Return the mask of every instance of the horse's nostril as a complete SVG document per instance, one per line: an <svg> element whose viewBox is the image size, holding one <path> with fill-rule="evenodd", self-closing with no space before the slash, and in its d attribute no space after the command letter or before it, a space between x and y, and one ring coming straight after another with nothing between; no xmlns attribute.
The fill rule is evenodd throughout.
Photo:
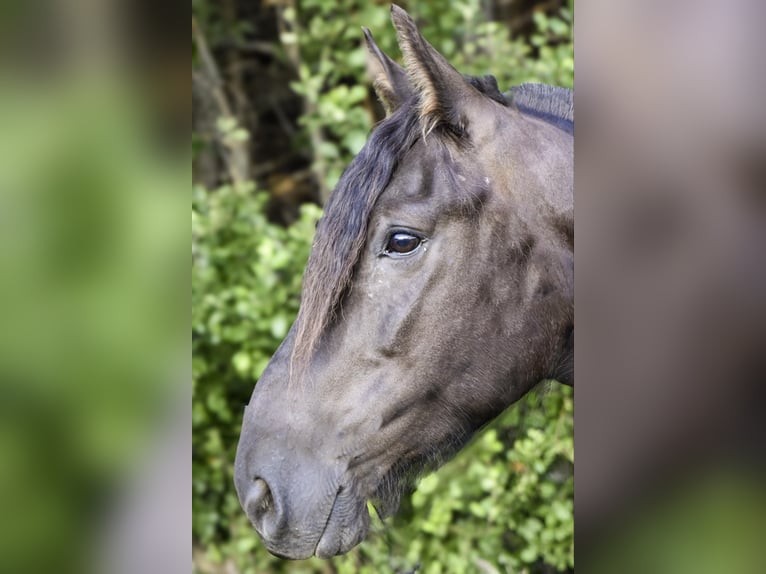
<svg viewBox="0 0 766 574"><path fill-rule="evenodd" d="M266 482L260 478L256 478L248 494L245 506L247 513L257 530L262 528L264 519L269 512L273 505L273 498L270 490Z"/></svg>
<svg viewBox="0 0 766 574"><path fill-rule="evenodd" d="M272 503L271 493L265 481L259 478L256 478L249 494L248 499L248 506L257 509L268 510Z"/></svg>

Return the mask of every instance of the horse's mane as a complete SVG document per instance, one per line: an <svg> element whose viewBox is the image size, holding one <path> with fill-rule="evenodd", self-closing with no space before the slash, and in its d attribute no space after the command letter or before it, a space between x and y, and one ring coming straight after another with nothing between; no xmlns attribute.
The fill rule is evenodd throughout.
<svg viewBox="0 0 766 574"><path fill-rule="evenodd" d="M400 162L420 135L417 100L411 98L373 130L366 144L344 172L325 207L324 217L319 222L304 276L301 306L297 322L297 331L293 349L292 365L299 365L310 357L325 327L332 322L352 279L352 274L366 240L368 219L378 198L388 185ZM538 115L547 114L562 120L570 120L572 111L560 102L568 101L571 107L571 93L565 89L529 84L514 88L512 101L521 111L532 110ZM509 98L498 91L496 80L492 76L466 77L467 81L486 96L504 105L509 105Z"/></svg>
<svg viewBox="0 0 766 574"><path fill-rule="evenodd" d="M506 95L522 113L538 117L555 125L568 132L573 134L574 118L574 111L573 90L541 84L528 83L513 87Z"/></svg>

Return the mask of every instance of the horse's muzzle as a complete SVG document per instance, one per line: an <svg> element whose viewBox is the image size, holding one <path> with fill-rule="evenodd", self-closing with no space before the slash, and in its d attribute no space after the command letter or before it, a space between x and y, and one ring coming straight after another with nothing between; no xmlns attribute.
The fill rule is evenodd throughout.
<svg viewBox="0 0 766 574"><path fill-rule="evenodd" d="M321 502L314 507L307 505L304 498L300 508L291 509L292 502L279 495L279 489L274 489L262 478L255 478L249 488L241 494L241 503L249 519L271 553L282 558L303 559L316 555L321 558L329 558L348 551L364 539L369 525L369 517L364 500L355 500L342 487L338 489L327 511L327 498L323 497ZM302 494L310 494L317 485L307 485Z"/></svg>

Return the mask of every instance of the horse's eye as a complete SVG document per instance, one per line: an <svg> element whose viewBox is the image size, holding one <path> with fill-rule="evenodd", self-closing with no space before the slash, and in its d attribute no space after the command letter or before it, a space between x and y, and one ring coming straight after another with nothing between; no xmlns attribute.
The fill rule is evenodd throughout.
<svg viewBox="0 0 766 574"><path fill-rule="evenodd" d="M404 232L398 232L391 235L388 240L385 251L391 253L405 254L413 252L420 244L422 240L418 237Z"/></svg>

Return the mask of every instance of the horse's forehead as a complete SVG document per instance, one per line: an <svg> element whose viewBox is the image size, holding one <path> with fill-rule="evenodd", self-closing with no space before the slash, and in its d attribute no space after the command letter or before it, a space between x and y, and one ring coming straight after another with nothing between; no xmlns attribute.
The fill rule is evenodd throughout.
<svg viewBox="0 0 766 574"><path fill-rule="evenodd" d="M516 148L523 145L523 140L505 137L514 131L517 113L505 108L498 110L490 108L489 112L474 119L472 132L469 141L462 141L437 133L431 133L419 138L408 152L402 157L390 183L391 191L405 198L418 197L430 190L422 188L424 184L435 183L441 185L460 185L469 181L486 184L487 177L491 180L498 175L497 171L507 170L518 150ZM497 163L496 158L502 158L502 166Z"/></svg>
<svg viewBox="0 0 766 574"><path fill-rule="evenodd" d="M415 144L402 159L383 195L391 200L400 201L435 200L440 196L440 191L445 191L467 180L469 176L468 172L473 163L467 153L457 150L453 142L444 142L428 141L436 136L430 135Z"/></svg>
<svg viewBox="0 0 766 574"><path fill-rule="evenodd" d="M438 176L439 172L436 159L422 142L417 142L402 159L391 180L391 181L384 193L393 199L411 200L429 196L432 191L434 177Z"/></svg>

